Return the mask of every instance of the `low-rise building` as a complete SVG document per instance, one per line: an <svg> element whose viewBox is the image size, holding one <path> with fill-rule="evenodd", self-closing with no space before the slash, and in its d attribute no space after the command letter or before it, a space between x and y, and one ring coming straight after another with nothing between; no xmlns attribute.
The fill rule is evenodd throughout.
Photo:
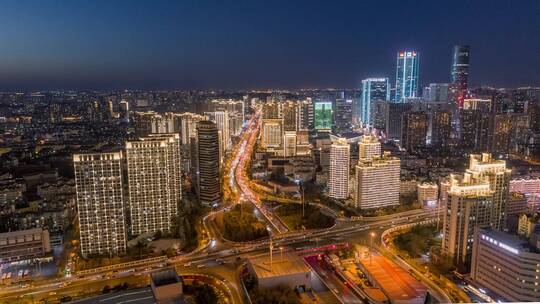
<svg viewBox="0 0 540 304"><path fill-rule="evenodd" d="M8 263L27 260L31 260L44 257L51 252L51 248L49 234L48 230L46 230L39 228L24 230L3 233L0 234L0 263Z"/></svg>
<svg viewBox="0 0 540 304"><path fill-rule="evenodd" d="M267 255L249 258L247 266L249 271L257 279L259 287L266 288L271 288L279 286L287 286L293 288L302 287L306 290L311 289L311 270L301 258L295 254L289 252L278 255L274 255L272 259L269 255Z"/></svg>
<svg viewBox="0 0 540 304"><path fill-rule="evenodd" d="M540 298L540 252L537 247L532 246L525 240L513 235L487 228L483 229L476 227L473 248L471 272L471 278L477 283L489 290L501 296L503 301L518 302L537 302Z"/></svg>

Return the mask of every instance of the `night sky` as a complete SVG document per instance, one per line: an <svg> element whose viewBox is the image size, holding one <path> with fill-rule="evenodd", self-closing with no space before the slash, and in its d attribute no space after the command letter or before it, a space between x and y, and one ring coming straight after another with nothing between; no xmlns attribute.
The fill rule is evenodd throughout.
<svg viewBox="0 0 540 304"><path fill-rule="evenodd" d="M291 1L116 1L93 1L1 0L0 5L0 90L87 89L222 89L359 87L362 78L385 76L395 82L395 57L398 50L411 48L420 52L420 83L449 82L452 45L471 44L470 81L472 85L517 86L540 85L540 0L398 1Z"/></svg>

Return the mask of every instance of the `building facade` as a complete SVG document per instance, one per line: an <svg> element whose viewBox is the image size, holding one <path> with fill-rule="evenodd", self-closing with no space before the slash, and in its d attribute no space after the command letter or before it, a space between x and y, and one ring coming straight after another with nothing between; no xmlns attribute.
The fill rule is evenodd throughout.
<svg viewBox="0 0 540 304"><path fill-rule="evenodd" d="M469 173L465 173L463 176L451 174L448 183L449 183L448 192L441 195L446 197L444 209L445 209L443 220L443 239L441 247L442 253L453 260L454 264L462 269L466 269L470 263L472 251L472 245L474 237L474 228L477 226L489 226L490 222L490 211L492 204L493 193L490 189L489 183L483 179L479 179L473 176Z"/></svg>
<svg viewBox="0 0 540 304"><path fill-rule="evenodd" d="M349 195L349 186L350 164L349 165L350 157L350 147L346 140L347 139L340 138L339 140L331 145L330 154L330 166L328 186L329 188L329 197L337 199L347 199Z"/></svg>
<svg viewBox="0 0 540 304"><path fill-rule="evenodd" d="M419 63L419 53L415 51L402 51L397 54L396 83L395 102L403 102L407 98L412 98L418 96L418 85Z"/></svg>
<svg viewBox="0 0 540 304"><path fill-rule="evenodd" d="M126 253L126 220L124 212L124 196L122 172L123 156L121 152L111 153L74 154L73 157L76 187L76 193L80 232L80 248L83 256L94 255L121 255Z"/></svg>
<svg viewBox="0 0 540 304"><path fill-rule="evenodd" d="M49 231L41 228L36 228L34 229L23 230L4 233L0 233L0 263L7 263L32 260L44 257L46 255L52 251L50 242Z"/></svg>
<svg viewBox="0 0 540 304"><path fill-rule="evenodd" d="M540 298L540 251L535 247L530 245L524 240L514 235L490 229L483 229L477 228L474 237L471 270L471 277L476 283L493 292L503 297L503 299L495 299L505 302L537 302Z"/></svg>
<svg viewBox="0 0 540 304"><path fill-rule="evenodd" d="M362 80L362 93L361 104L360 119L364 124L373 125L374 120L372 116L373 110L372 108L374 103L378 101L390 101L390 86L388 78L369 78Z"/></svg>
<svg viewBox="0 0 540 304"><path fill-rule="evenodd" d="M126 141L126 150L129 196L131 220L131 232L135 235L146 233L154 233L158 231L171 232L172 218L178 214L182 197L181 176L180 137L178 133L173 134L153 134L135 141Z"/></svg>
<svg viewBox="0 0 540 304"><path fill-rule="evenodd" d="M212 205L220 202L221 196L220 174L219 137L219 133L216 124L210 121L201 121L197 123L197 143L198 193L201 204L205 206L212 206Z"/></svg>
<svg viewBox="0 0 540 304"><path fill-rule="evenodd" d="M451 74L452 78L452 83L457 85L457 99L460 109L463 105L463 101L466 96L467 92L468 85L469 65L469 55L470 47L467 45L455 45L453 51L453 58Z"/></svg>
<svg viewBox="0 0 540 304"><path fill-rule="evenodd" d="M362 209L371 209L399 205L400 171L400 160L386 155L380 157L374 158L370 161L362 161L361 159L356 167L355 190L355 207Z"/></svg>

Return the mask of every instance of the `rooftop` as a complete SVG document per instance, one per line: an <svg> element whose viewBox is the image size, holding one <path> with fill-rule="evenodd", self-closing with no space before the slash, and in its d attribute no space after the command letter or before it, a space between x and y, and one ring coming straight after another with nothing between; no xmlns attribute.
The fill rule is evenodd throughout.
<svg viewBox="0 0 540 304"><path fill-rule="evenodd" d="M283 258L281 258L280 254L274 254L272 263L270 266L270 256L268 255L250 258L249 262L252 266L257 278L268 278L288 275L300 273L306 273L310 272L310 269L300 257L293 253L288 252L283 254Z"/></svg>

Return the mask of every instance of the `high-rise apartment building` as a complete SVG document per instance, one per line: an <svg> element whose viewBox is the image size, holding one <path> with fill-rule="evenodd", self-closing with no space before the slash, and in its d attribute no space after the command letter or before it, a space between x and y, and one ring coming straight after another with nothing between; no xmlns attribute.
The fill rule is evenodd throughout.
<svg viewBox="0 0 540 304"><path fill-rule="evenodd" d="M349 186L350 164L349 165L350 157L350 147L345 138L340 138L330 146L330 158L329 179L328 183L329 191L329 197L337 199L347 199L349 195Z"/></svg>
<svg viewBox="0 0 540 304"><path fill-rule="evenodd" d="M373 110L372 108L374 103L378 101L390 101L390 86L388 78L369 78L362 80L362 92L360 117L361 121L365 124L373 125L373 118L372 116Z"/></svg>
<svg viewBox="0 0 540 304"><path fill-rule="evenodd" d="M262 118L265 119L278 119L282 118L282 103L274 100L270 100L262 104Z"/></svg>
<svg viewBox="0 0 540 304"><path fill-rule="evenodd" d="M131 220L131 230L134 235L145 233L154 233L158 231L167 232L171 230L172 218L178 214L182 197L181 176L180 137L178 133L172 134L152 134L147 137L142 137L135 141L126 141L126 150L129 196Z"/></svg>
<svg viewBox="0 0 540 304"><path fill-rule="evenodd" d="M453 60L451 73L452 79L452 83L457 84L457 98L458 104L460 108L462 107L464 98L466 97L468 85L469 65L469 55L470 47L467 45L455 45L453 52Z"/></svg>
<svg viewBox="0 0 540 304"><path fill-rule="evenodd" d="M219 133L216 124L210 121L201 121L197 123L197 147L198 187L199 200L203 206L211 206L219 202L221 198L220 171L219 140Z"/></svg>
<svg viewBox="0 0 540 304"><path fill-rule="evenodd" d="M80 233L80 248L83 256L94 255L121 255L126 253L126 220L124 212L124 194L122 180L122 168L123 156L121 152L114 152L110 153L74 154L73 158L76 188L76 194Z"/></svg>
<svg viewBox="0 0 540 304"><path fill-rule="evenodd" d="M509 193L509 187L511 170L506 168L506 161L493 159L490 154L486 153L479 155L471 154L470 159L469 168L465 171L479 178L487 180L493 193L490 224L495 229L501 230L505 227L506 219L505 211Z"/></svg>
<svg viewBox="0 0 540 304"><path fill-rule="evenodd" d="M464 148L476 151L484 151L488 149L490 126L490 116L480 110L472 109L462 109L459 111L460 139L460 145Z"/></svg>
<svg viewBox="0 0 540 304"><path fill-rule="evenodd" d="M436 111L430 114L431 120L429 133L430 143L432 147L447 147L449 144L452 131L452 116L450 111Z"/></svg>
<svg viewBox="0 0 540 304"><path fill-rule="evenodd" d="M276 150L281 148L283 143L283 119L263 119L262 124L262 139L261 144L263 148Z"/></svg>
<svg viewBox="0 0 540 304"><path fill-rule="evenodd" d="M377 137L371 134L364 134L362 139L359 143L359 160L364 161L371 161L375 157L379 157L381 154L381 144Z"/></svg>
<svg viewBox="0 0 540 304"><path fill-rule="evenodd" d="M396 84L395 102L403 102L407 98L412 98L418 96L418 85L419 63L419 53L415 51L402 51L397 54Z"/></svg>
<svg viewBox="0 0 540 304"><path fill-rule="evenodd" d="M424 112L406 112L408 113L403 113L402 118L401 146L410 152L414 152L425 147L426 147L426 143L428 132L429 115Z"/></svg>
<svg viewBox="0 0 540 304"><path fill-rule="evenodd" d="M383 154L383 156L374 158L370 161L362 161L361 159L356 167L355 190L355 204L358 209L370 209L399 205L400 169L400 160Z"/></svg>
<svg viewBox="0 0 540 304"><path fill-rule="evenodd" d="M298 101L297 105L298 107L298 121L297 125L299 131L306 131L310 130L313 126L314 122L314 109L311 98L306 98L308 99Z"/></svg>
<svg viewBox="0 0 540 304"><path fill-rule="evenodd" d="M441 249L443 254L452 259L454 263L462 269L466 269L471 259L474 231L475 226L489 226L490 220L490 210L492 207L493 191L490 190L489 182L470 173L465 173L463 176L452 174L447 182L448 187L441 185L441 190L445 192L440 195L446 198L444 205L445 210L443 220L443 239Z"/></svg>
<svg viewBox="0 0 540 304"><path fill-rule="evenodd" d="M296 156L297 150L297 132L293 131L285 131L284 134L284 144L283 142L284 156L287 157L292 156Z"/></svg>
<svg viewBox="0 0 540 304"><path fill-rule="evenodd" d="M296 102L292 101L287 101L282 105L283 119L283 129L285 132L288 131L297 131L298 111L298 106Z"/></svg>
<svg viewBox="0 0 540 304"><path fill-rule="evenodd" d="M220 141L221 147L220 149L223 153L221 156L222 158L224 153L228 151L231 144L230 131L230 127L229 112L223 111L214 112L214 117L216 125L221 136Z"/></svg>

